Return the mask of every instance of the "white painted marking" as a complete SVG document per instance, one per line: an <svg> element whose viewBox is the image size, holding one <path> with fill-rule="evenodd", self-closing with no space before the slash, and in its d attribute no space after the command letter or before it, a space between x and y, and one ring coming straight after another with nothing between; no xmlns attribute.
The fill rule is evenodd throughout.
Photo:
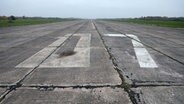
<svg viewBox="0 0 184 104"><path fill-rule="evenodd" d="M21 63L16 66L16 68L35 68L37 66L48 56L59 46L68 38L66 37L59 37L59 39L54 42L40 51L35 54Z"/></svg>
<svg viewBox="0 0 184 104"><path fill-rule="evenodd" d="M125 35L121 34L104 34L104 36L108 36L117 37L127 37Z"/></svg>
<svg viewBox="0 0 184 104"><path fill-rule="evenodd" d="M40 68L55 68L70 67L89 67L90 65L90 48L75 48L74 52L75 51L78 52L74 55L60 58L59 59L58 54L54 54L49 57L44 63L40 65Z"/></svg>
<svg viewBox="0 0 184 104"><path fill-rule="evenodd" d="M54 51L55 47L47 47L43 49L32 56L15 67L18 68L33 68L39 65L48 55Z"/></svg>
<svg viewBox="0 0 184 104"><path fill-rule="evenodd" d="M65 37L69 37L73 34L66 34Z"/></svg>
<svg viewBox="0 0 184 104"><path fill-rule="evenodd" d="M91 35L89 33L89 36L82 36L81 34L82 39L81 37L76 46L78 48L89 48L90 47L91 39ZM73 35L76 36L81 36L79 35Z"/></svg>
<svg viewBox="0 0 184 104"><path fill-rule="evenodd" d="M95 26L93 22L91 22L92 28L95 29Z"/></svg>
<svg viewBox="0 0 184 104"><path fill-rule="evenodd" d="M132 40L132 44L133 44L135 48L144 48L144 45L141 43L135 40Z"/></svg>
<svg viewBox="0 0 184 104"><path fill-rule="evenodd" d="M76 46L74 50L77 53L75 54L70 56L59 58L57 53L58 52L56 52L49 57L45 62L40 65L40 68L53 68L70 67L89 67L90 65L90 48L91 34L74 34L74 36L81 36L81 37Z"/></svg>
<svg viewBox="0 0 184 104"><path fill-rule="evenodd" d="M61 45L67 38L68 37L60 37L58 40L49 45L49 47L57 47Z"/></svg>
<svg viewBox="0 0 184 104"><path fill-rule="evenodd" d="M147 68L157 68L158 67L148 52L145 48L134 48L136 54L140 67Z"/></svg>
<svg viewBox="0 0 184 104"><path fill-rule="evenodd" d="M144 48L144 46L141 42L137 36L129 34L125 34L128 36L132 38L133 38L132 41L133 46L136 48Z"/></svg>
<svg viewBox="0 0 184 104"><path fill-rule="evenodd" d="M151 56L144 46L141 42L138 37L132 34L125 34L127 35L119 34L105 34L105 36L120 37L124 37L128 36L134 39L131 40L134 47L135 52L139 63L140 67L145 68L156 68L158 67L155 62L152 58Z"/></svg>
<svg viewBox="0 0 184 104"><path fill-rule="evenodd" d="M125 34L128 36L134 39L132 39L132 44L133 44L136 55L139 63L140 67L147 68L157 68L158 67L155 62L152 58L148 51L146 49L137 36L130 34Z"/></svg>

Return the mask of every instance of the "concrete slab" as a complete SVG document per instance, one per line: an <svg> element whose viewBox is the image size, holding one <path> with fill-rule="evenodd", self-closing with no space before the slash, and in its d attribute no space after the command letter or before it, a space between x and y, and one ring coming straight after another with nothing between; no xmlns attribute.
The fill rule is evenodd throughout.
<svg viewBox="0 0 184 104"><path fill-rule="evenodd" d="M171 86L169 87L141 87L132 89L134 93L134 95L138 103L139 104L183 104L184 100L183 97L184 99L184 87Z"/></svg>
<svg viewBox="0 0 184 104"><path fill-rule="evenodd" d="M155 48L161 48L172 47L179 48L184 47L184 45L173 42L166 39L164 39L153 37L149 36L151 37L145 37L141 35L138 34L139 39L144 43L149 45Z"/></svg>
<svg viewBox="0 0 184 104"><path fill-rule="evenodd" d="M132 104L129 98L127 93L122 90L124 89L117 88L111 89L113 88L104 88L86 89L83 88L79 89L66 88L64 89L55 89L52 91L44 91L36 89L18 89L12 92L12 94L7 97L6 98L2 103L3 104L69 104L110 104Z"/></svg>
<svg viewBox="0 0 184 104"><path fill-rule="evenodd" d="M18 81L19 80L27 73L32 69L29 68L1 68L0 71L0 84L5 84L3 85L12 84Z"/></svg>
<svg viewBox="0 0 184 104"><path fill-rule="evenodd" d="M17 34L20 32L10 33L6 33L10 35L2 34L0 34L1 35L0 38L2 44L1 44L3 48L0 48L0 84L10 84L14 83L22 78L25 74L31 70L31 68L16 68L16 66L27 59L41 50L50 44L59 39L53 35L62 36L63 36L67 33L64 33L69 31L65 30L67 31L60 29L62 24L57 24L59 25L49 26L44 28L44 30L49 28L51 29L53 34L47 33L46 35L44 31L37 29L36 29L34 33L29 32L29 34L24 34L26 33L25 30L20 31L21 34ZM71 32L75 31L76 27L71 29L70 33ZM40 62L43 60L40 60L34 59L35 62ZM51 44L56 46L58 42L53 44ZM57 30L58 28L58 31L55 32L55 28ZM51 48L54 46L48 46ZM58 40L61 42L62 42L62 40ZM26 36L29 35L31 36Z"/></svg>
<svg viewBox="0 0 184 104"><path fill-rule="evenodd" d="M183 55L184 51L184 47L177 48L171 47L166 47L164 48L159 48L159 50L172 57L176 59L176 60L180 60L179 61L184 63L184 53Z"/></svg>
<svg viewBox="0 0 184 104"><path fill-rule="evenodd" d="M4 88L0 88L0 96L7 90Z"/></svg>
<svg viewBox="0 0 184 104"><path fill-rule="evenodd" d="M43 48L47 46L57 40L55 37L41 36L43 37L39 37L35 39L20 45L17 47L27 47L32 48L30 47L39 48Z"/></svg>
<svg viewBox="0 0 184 104"><path fill-rule="evenodd" d="M30 48L19 47L15 48L10 48L3 51L0 51L0 84L11 84L18 80L27 73L30 69L28 68L29 69L21 68L15 68L16 64L17 65L28 58L32 55L36 53L38 51L42 49L40 48Z"/></svg>
<svg viewBox="0 0 184 104"><path fill-rule="evenodd" d="M15 47L21 44L25 43L34 39L35 38L31 38L19 37L1 37L0 40L0 47Z"/></svg>
<svg viewBox="0 0 184 104"><path fill-rule="evenodd" d="M158 38L151 37L149 38L142 38L142 37L141 35L140 39L142 42L162 52L178 60L179 60L179 61L184 63L184 54L183 56L184 50L184 45L170 41Z"/></svg>
<svg viewBox="0 0 184 104"><path fill-rule="evenodd" d="M98 34L96 30L93 30L91 33L91 47L104 47L104 46L101 39L100 35Z"/></svg>
<svg viewBox="0 0 184 104"><path fill-rule="evenodd" d="M68 67L89 67L90 65L90 48L91 34L85 34L82 36L80 36L84 34L73 34L75 35L73 36L67 41L54 53L42 64L41 63L40 68L51 68Z"/></svg>
<svg viewBox="0 0 184 104"><path fill-rule="evenodd" d="M90 61L90 67L76 67L50 68L39 68L29 77L22 83L27 84L49 84L65 86L76 85L83 85L87 84L94 85L104 85L102 84L109 85L117 85L121 84L121 80L117 72L113 67L112 63L109 59L108 53L106 52L104 48L91 48Z"/></svg>
<svg viewBox="0 0 184 104"><path fill-rule="evenodd" d="M101 22L97 23L99 26L100 30L103 34L112 33L112 31L110 31L106 28L109 27L110 27L119 31L123 33L132 33L137 35L142 42L147 44L148 45L153 47L154 48L158 49L158 50L163 52L180 61L180 62L184 62L182 53L184 52L183 50L184 44L184 40L183 42L184 37L183 32L184 34L184 29L168 28L164 27L146 26L142 25L125 23L121 24L122 23L104 22ZM179 57L180 56L182 57Z"/></svg>
<svg viewBox="0 0 184 104"><path fill-rule="evenodd" d="M16 66L16 68L35 68L36 67L47 57L55 50L55 47L47 47L43 49L32 56L27 59Z"/></svg>
<svg viewBox="0 0 184 104"><path fill-rule="evenodd" d="M10 48L8 47L1 47L0 49L0 53L1 51L5 51Z"/></svg>
<svg viewBox="0 0 184 104"><path fill-rule="evenodd" d="M184 75L182 68L183 69L184 69L184 65L181 64L151 49L147 48L146 48L151 56L155 62L157 64L158 68L141 68L138 63L139 63L139 60L138 60L134 50L133 44L131 43L131 39L127 38L108 37L104 36L105 43L108 47L109 48L112 55L116 58L116 62L119 68L120 67L122 69L127 78L131 79L133 82L138 83L164 83L162 82L169 83L183 83Z"/></svg>

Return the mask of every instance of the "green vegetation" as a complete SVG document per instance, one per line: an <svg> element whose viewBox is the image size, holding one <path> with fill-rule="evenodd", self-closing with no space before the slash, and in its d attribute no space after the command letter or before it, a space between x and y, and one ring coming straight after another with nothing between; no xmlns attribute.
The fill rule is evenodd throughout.
<svg viewBox="0 0 184 104"><path fill-rule="evenodd" d="M163 17L165 18L159 17L145 17L143 18L126 19L108 19L112 21L122 22L135 23L139 24L152 25L167 27L180 28L184 28L184 18L169 18Z"/></svg>
<svg viewBox="0 0 184 104"><path fill-rule="evenodd" d="M65 21L76 20L74 19L69 19L55 18L28 18L22 17L24 18L18 18L10 16L11 17L5 18L7 17L0 18L0 27L5 27L16 26L29 25L42 24L49 23L60 22Z"/></svg>

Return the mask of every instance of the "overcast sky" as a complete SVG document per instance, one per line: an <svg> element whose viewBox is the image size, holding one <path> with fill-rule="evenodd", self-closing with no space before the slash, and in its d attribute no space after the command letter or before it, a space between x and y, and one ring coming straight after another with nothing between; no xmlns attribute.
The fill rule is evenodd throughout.
<svg viewBox="0 0 184 104"><path fill-rule="evenodd" d="M167 16L172 17L176 16L177 17L184 16L184 0L0 0L0 15L4 15L8 16L10 15L21 16L25 15L26 16L33 16L54 17L69 17L88 18L124 18L131 17L152 16Z"/></svg>

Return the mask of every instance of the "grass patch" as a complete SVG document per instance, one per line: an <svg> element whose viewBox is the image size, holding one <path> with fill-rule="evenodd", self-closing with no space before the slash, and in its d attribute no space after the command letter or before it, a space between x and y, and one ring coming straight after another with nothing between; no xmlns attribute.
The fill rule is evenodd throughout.
<svg viewBox="0 0 184 104"><path fill-rule="evenodd" d="M5 27L16 26L31 25L42 24L49 23L60 22L65 21L69 21L73 19L56 19L44 18L38 19L34 18L32 19L17 19L10 22L10 21L6 19L4 20L0 20L0 27Z"/></svg>
<svg viewBox="0 0 184 104"><path fill-rule="evenodd" d="M114 19L110 21L122 22L135 23L139 24L152 25L166 27L180 28L184 28L184 20L161 20L147 19Z"/></svg>

